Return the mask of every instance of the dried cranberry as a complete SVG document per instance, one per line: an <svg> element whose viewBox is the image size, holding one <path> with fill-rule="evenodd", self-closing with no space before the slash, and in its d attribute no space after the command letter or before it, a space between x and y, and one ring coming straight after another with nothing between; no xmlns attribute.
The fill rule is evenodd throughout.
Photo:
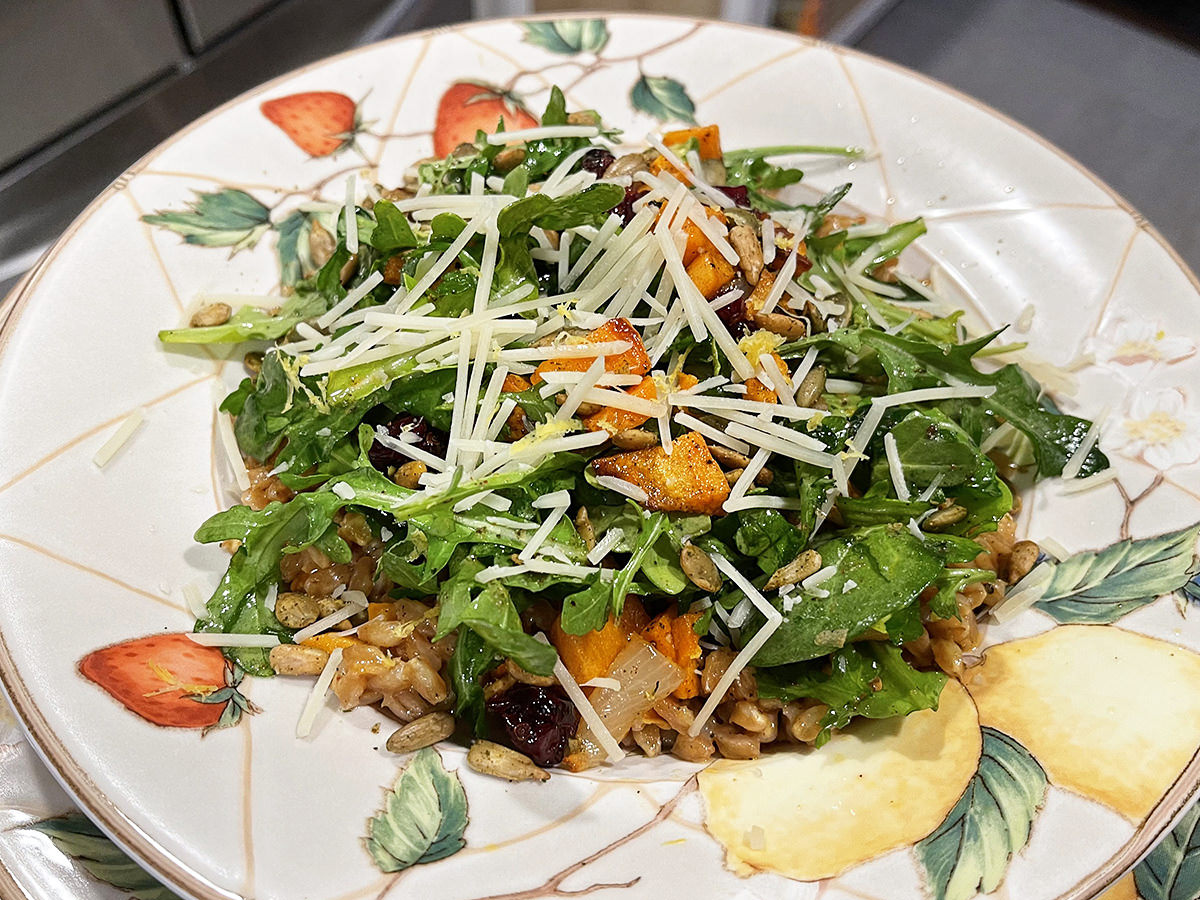
<svg viewBox="0 0 1200 900"><path fill-rule="evenodd" d="M744 208L751 208L748 188L745 186L715 186L717 190L723 193L732 200L738 206Z"/></svg>
<svg viewBox="0 0 1200 900"><path fill-rule="evenodd" d="M744 321L746 317L745 295L744 294L731 302L720 307L715 311L718 317L728 329L732 329L734 325ZM721 299L718 294L717 301Z"/></svg>
<svg viewBox="0 0 1200 900"><path fill-rule="evenodd" d="M491 720L507 740L509 746L527 755L538 765L550 766L559 764L565 755L569 739L575 734L579 720L578 710L558 684L545 687L522 683L518 683L487 701L487 709Z"/></svg>
<svg viewBox="0 0 1200 900"><path fill-rule="evenodd" d="M402 432L407 431L419 438L413 446L444 459L448 436L443 432L435 428L424 417L408 414L401 414L386 422L384 427L392 437L399 437ZM407 462L410 458L384 445L377 439L372 445L368 453L370 462L378 469L383 470L390 466L397 466Z"/></svg>
<svg viewBox="0 0 1200 900"><path fill-rule="evenodd" d="M585 153L581 159L579 166L581 170L589 172L598 178L602 177L610 165L614 162L615 158L612 153L603 148L594 148Z"/></svg>
<svg viewBox="0 0 1200 900"><path fill-rule="evenodd" d="M635 214L632 207L634 202L643 193L641 184L634 186L627 187L623 200L611 211L619 216L624 224L628 224L633 219Z"/></svg>

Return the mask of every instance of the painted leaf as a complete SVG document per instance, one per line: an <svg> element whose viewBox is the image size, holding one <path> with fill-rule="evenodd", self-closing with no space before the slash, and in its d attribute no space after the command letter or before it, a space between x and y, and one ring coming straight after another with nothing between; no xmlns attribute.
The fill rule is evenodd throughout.
<svg viewBox="0 0 1200 900"><path fill-rule="evenodd" d="M311 222L308 216L300 211L294 211L279 223L276 250L280 261L281 283L285 285L295 285L304 275L306 269L311 269L311 265L306 265L306 261L309 257L308 248L308 239L311 228Z"/></svg>
<svg viewBox="0 0 1200 900"><path fill-rule="evenodd" d="M525 41L541 47L551 52L570 55L582 52L596 53L607 43L609 36L605 21L601 19L571 19L565 20L524 23Z"/></svg>
<svg viewBox="0 0 1200 900"><path fill-rule="evenodd" d="M662 121L679 120L690 123L695 123L695 106L682 83L668 77L659 77L643 75L634 86L631 92L631 101L634 107Z"/></svg>
<svg viewBox="0 0 1200 900"><path fill-rule="evenodd" d="M1188 578L1176 594L1176 603L1181 615L1186 616L1188 605L1200 606L1200 572L1197 565L1193 564L1188 574Z"/></svg>
<svg viewBox="0 0 1200 900"><path fill-rule="evenodd" d="M251 247L271 228L268 208L247 193L238 189L224 188L215 192L197 194L196 198L189 202L186 210L166 210L143 216L144 222L166 228L182 236L187 243L213 247L232 247L234 252Z"/></svg>
<svg viewBox="0 0 1200 900"><path fill-rule="evenodd" d="M1143 539L1122 541L1100 550L1080 553L1056 564L1050 581L1037 607L1062 624L1109 624L1164 595L1184 587L1189 580L1200 524L1176 531Z"/></svg>
<svg viewBox="0 0 1200 900"><path fill-rule="evenodd" d="M1134 870L1138 895L1145 900L1194 900L1200 896L1200 802L1184 815L1174 830L1163 839Z"/></svg>
<svg viewBox="0 0 1200 900"><path fill-rule="evenodd" d="M989 727L984 727L982 752L978 769L962 796L939 827L914 847L918 862L924 868L933 900L963 900L995 890L1003 879L1012 855L1022 849L1028 841L1032 822L1044 800L1047 788L1046 773L1027 750L1011 737Z"/></svg>
<svg viewBox="0 0 1200 900"><path fill-rule="evenodd" d="M59 850L79 862L93 877L124 891L138 900L180 900L176 894L161 884L132 860L81 813L71 813L63 817L44 820L33 824L30 828L47 835Z"/></svg>
<svg viewBox="0 0 1200 900"><path fill-rule="evenodd" d="M454 854L466 844L463 835L468 822L467 800L458 774L447 772L438 753L430 747L417 753L397 781L380 812L370 821L367 847L378 867L385 872L397 872L418 864L436 861Z"/></svg>

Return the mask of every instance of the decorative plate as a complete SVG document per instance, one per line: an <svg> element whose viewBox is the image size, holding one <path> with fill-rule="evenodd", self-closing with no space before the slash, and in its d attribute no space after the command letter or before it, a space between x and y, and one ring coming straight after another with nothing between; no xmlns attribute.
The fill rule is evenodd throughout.
<svg viewBox="0 0 1200 900"><path fill-rule="evenodd" d="M1053 148L970 100L881 61L782 34L672 18L621 17L486 23L406 37L327 60L257 89L195 123L128 170L69 228L4 310L0 355L0 679L40 753L97 824L182 893L199 898L529 898L577 894L963 900L995 891L1025 900L1095 897L1130 867L1184 812L1200 786L1200 625L1194 552L1200 513L1197 282L1155 232L1122 199ZM503 110L512 127L527 125L555 82L576 108L599 108L634 138L669 121L718 122L730 147L805 142L872 147L868 161L812 165L805 182L820 190L853 179L852 205L890 221L924 214L930 229L906 264L964 305L977 329L1022 319L1042 378L1061 407L1108 417L1103 441L1120 479L1072 496L1052 482L1026 496L1021 531L1067 548L1039 607L988 633L988 654L963 687L951 681L937 711L850 729L821 750L697 767L663 758L515 786L472 773L452 745L398 759L382 750L384 720L371 710L323 716L307 741L293 735L309 685L283 679L235 681L214 650L160 666L163 687L120 705L79 673L79 661L97 648L123 643L135 667L148 646L161 656L191 624L181 586L217 580L223 552L191 543L194 527L227 502L215 449L214 395L237 381L237 367L206 354L162 353L155 331L176 324L197 292L277 290L306 268L307 232L354 171L391 185L415 158L447 151ZM1136 888L1146 900L1191 898L1200 889L1194 811L1136 873ZM146 421L103 470L91 458L121 422L140 408ZM323 98L280 126L262 104L311 91ZM62 848L90 845L62 820L41 827ZM213 689L189 691L179 666Z"/></svg>

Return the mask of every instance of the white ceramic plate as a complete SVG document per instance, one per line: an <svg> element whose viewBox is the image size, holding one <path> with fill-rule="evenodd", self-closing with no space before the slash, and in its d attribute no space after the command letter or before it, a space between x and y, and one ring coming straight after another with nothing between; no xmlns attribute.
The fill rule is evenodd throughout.
<svg viewBox="0 0 1200 900"><path fill-rule="evenodd" d="M69 228L7 307L0 343L0 678L37 746L67 788L105 829L182 891L199 898L537 897L607 885L611 895L965 899L1003 883L1012 898L1092 898L1128 868L1185 808L1200 782L1200 629L1188 591L1200 502L1197 283L1157 234L1125 202L1059 152L971 100L881 61L782 34L667 18L624 16L595 20L485 23L398 39L316 64L247 94L186 129L127 171ZM561 83L573 108L598 108L635 138L679 117L720 123L727 147L803 142L864 145L877 151L868 162L808 165L807 183L820 190L853 179L852 205L889 222L924 214L930 230L906 264L968 309L975 328L1013 321L1033 307L1027 338L1058 403L1091 416L1110 409L1104 441L1120 480L1072 497L1051 483L1026 498L1022 531L1084 554L1061 568L1058 604L988 633L988 660L967 691L951 683L937 712L851 730L821 751L695 770L674 760L639 761L584 777L558 774L546 785L510 785L472 774L449 746L410 775L464 791L470 814L461 852L393 875L379 872L364 846L366 828L405 763L383 752L373 711L323 718L309 741L292 735L308 685L276 678L241 685L263 712L223 731L158 727L128 711L76 672L79 659L101 646L189 628L181 586L215 583L225 556L190 540L197 523L226 504L215 451L213 393L239 379L239 367L203 354L164 354L155 339L201 291L272 291L294 227L317 200L339 202L348 171L396 184L410 161L459 142L453 131L507 104L509 123L522 122L519 103L540 111L550 84ZM262 101L311 91L332 92L331 122L357 101L356 145L329 157L263 118ZM111 465L97 470L91 456L129 413L141 407L147 420ZM467 104L451 83L491 84L507 95Z"/></svg>

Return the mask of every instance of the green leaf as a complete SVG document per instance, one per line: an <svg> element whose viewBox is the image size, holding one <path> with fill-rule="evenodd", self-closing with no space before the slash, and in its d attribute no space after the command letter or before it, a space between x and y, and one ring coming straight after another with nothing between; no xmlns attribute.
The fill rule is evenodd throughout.
<svg viewBox="0 0 1200 900"><path fill-rule="evenodd" d="M938 578L944 568L941 556L933 546L918 539L901 526L880 526L836 537L817 545L824 566L836 566L836 573L820 585L829 596L806 595L789 610L783 613L783 622L756 654L753 661L756 666L774 666L825 656L864 633L882 619L914 602L922 590ZM849 590L844 589L849 581L855 582ZM748 628L742 642L750 637ZM760 626L763 620L759 615L756 620Z"/></svg>
<svg viewBox="0 0 1200 900"><path fill-rule="evenodd" d="M749 509L736 513L737 525L734 541L739 552L755 560L763 573L770 574L793 560L805 547L807 534L789 523L779 511L767 509Z"/></svg>
<svg viewBox="0 0 1200 900"><path fill-rule="evenodd" d="M197 193L196 198L188 202L186 210L166 210L143 216L146 223L166 228L182 236L186 243L214 247L233 247L233 252L254 246L271 226L268 208L246 192L230 188L223 188L217 192Z"/></svg>
<svg viewBox="0 0 1200 900"><path fill-rule="evenodd" d="M384 873L398 872L419 864L437 861L452 855L465 846L464 832L469 821L467 799L458 774L447 772L437 751L428 747L417 752L388 795L383 808L370 822L367 848L376 864Z"/></svg>
<svg viewBox="0 0 1200 900"><path fill-rule="evenodd" d="M163 330L158 335L160 341L171 344L192 344L237 343L252 340L274 340L287 334L300 322L324 313L330 305L320 293L307 290L299 290L287 299L277 311L266 311L253 306L241 306L223 325Z"/></svg>
<svg viewBox="0 0 1200 900"><path fill-rule="evenodd" d="M81 864L93 877L126 892L137 900L179 900L178 896L141 868L81 813L70 813L61 817L43 820L27 827L48 836L58 849Z"/></svg>
<svg viewBox="0 0 1200 900"><path fill-rule="evenodd" d="M437 638L442 638L465 624L477 633L501 656L511 658L528 671L541 675L551 675L557 656L553 647L536 640L525 632L516 608L505 586L496 581L480 586L475 577L484 568L477 560L467 559L462 562L438 590L439 612Z"/></svg>
<svg viewBox="0 0 1200 900"><path fill-rule="evenodd" d="M1142 539L1121 541L1100 550L1081 553L1053 565L1053 574L1037 607L1060 623L1109 624L1163 595L1182 588L1190 579L1196 542L1200 529L1198 524L1177 531Z"/></svg>
<svg viewBox="0 0 1200 900"><path fill-rule="evenodd" d="M455 697L454 713L457 719L470 724L472 732L477 736L484 736L486 732L486 714L481 677L499 661L493 648L476 632L464 624L459 628L455 648L448 663L448 673Z"/></svg>
<svg viewBox="0 0 1200 900"><path fill-rule="evenodd" d="M917 860L924 869L934 900L968 900L978 893L991 893L1002 883L1011 857L1027 844L1033 820L1045 799L1047 784L1045 772L1025 748L1009 736L987 726L982 728L983 746L979 767L963 794L941 825L914 848Z"/></svg>
<svg viewBox="0 0 1200 900"><path fill-rule="evenodd" d="M1200 803L1196 803L1182 818L1171 833L1160 842L1134 870L1137 893L1144 900L1194 900L1200 896Z"/></svg>
<svg viewBox="0 0 1200 900"><path fill-rule="evenodd" d="M892 644L878 641L863 641L834 652L828 660L823 659L777 668L757 669L758 689L763 696L785 699L815 699L831 708L821 723L822 729L816 741L818 747L827 741L833 728L844 728L853 717L889 718L924 709L936 709L947 676L940 672L919 672L904 661L901 649Z"/></svg>
<svg viewBox="0 0 1200 900"><path fill-rule="evenodd" d="M418 242L404 214L400 212L391 200L378 200L373 208L377 224L371 236L371 246L384 253L416 247Z"/></svg>
<svg viewBox="0 0 1200 900"><path fill-rule="evenodd" d="M310 214L295 210L275 226L279 235L276 242L276 251L279 259L282 285L294 285L308 274L307 270L313 268L308 246L312 225Z"/></svg>
<svg viewBox="0 0 1200 900"><path fill-rule="evenodd" d="M695 106L683 84L673 78L665 77L642 75L631 90L631 102L634 108L664 122L676 120L695 124Z"/></svg>
<svg viewBox="0 0 1200 900"><path fill-rule="evenodd" d="M609 37L605 21L601 19L567 19L563 20L523 23L526 42L539 46L551 52L568 55L584 52L596 53L605 46Z"/></svg>
<svg viewBox="0 0 1200 900"><path fill-rule="evenodd" d="M519 234L527 234L532 225L555 231L592 224L599 224L603 217L624 198L624 189L618 185L608 184L595 184L577 193L556 198L552 198L540 193L525 197L510 204L497 215L497 227L503 239Z"/></svg>

